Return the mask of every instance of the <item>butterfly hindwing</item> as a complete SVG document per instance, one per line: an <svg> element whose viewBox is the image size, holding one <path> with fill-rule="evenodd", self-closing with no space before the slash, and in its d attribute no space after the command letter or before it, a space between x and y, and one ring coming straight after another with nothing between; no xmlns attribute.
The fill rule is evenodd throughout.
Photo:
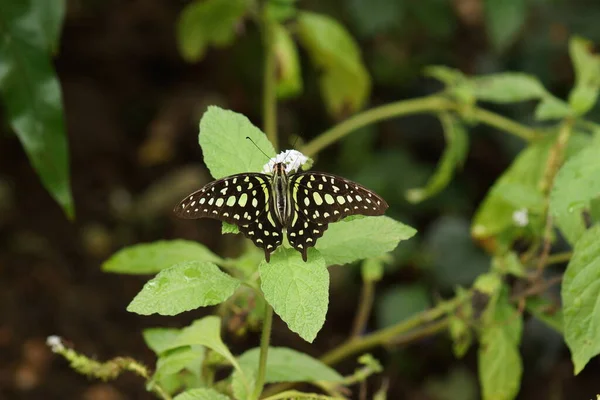
<svg viewBox="0 0 600 400"><path fill-rule="evenodd" d="M316 245L317 239L323 236L324 232L328 227L328 223L322 223L312 222L307 219L305 215L298 211L297 205L287 229L287 237L292 247L301 253L304 261L307 262L307 249Z"/></svg>
<svg viewBox="0 0 600 400"><path fill-rule="evenodd" d="M255 173L248 173L230 176L210 183L199 190L191 194L181 201L174 211L176 215L182 218L194 219L207 217L216 219L239 226L256 221L265 211L270 200L270 181L267 175Z"/></svg>
<svg viewBox="0 0 600 400"><path fill-rule="evenodd" d="M291 175L290 180L291 199L295 202L300 213L304 215L308 221L324 224L338 221L343 218L352 215L359 215L375 216L384 214L389 205L375 193L352 181L330 174L309 172Z"/></svg>
<svg viewBox="0 0 600 400"><path fill-rule="evenodd" d="M264 250L266 262L270 262L270 253L282 244L283 238L282 226L278 220L272 213L272 209L273 201L270 201L267 205L265 212L260 215L258 219L251 223L246 225L239 226L240 231L258 247Z"/></svg>

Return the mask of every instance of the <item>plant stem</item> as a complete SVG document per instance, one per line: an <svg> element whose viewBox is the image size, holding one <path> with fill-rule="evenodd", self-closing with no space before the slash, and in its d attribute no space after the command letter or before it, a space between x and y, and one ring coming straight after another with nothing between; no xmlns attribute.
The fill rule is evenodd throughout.
<svg viewBox="0 0 600 400"><path fill-rule="evenodd" d="M262 330L260 352L259 365L257 377L252 397L255 400L259 399L264 386L266 370L267 358L269 346L272 327L273 313L273 309L266 301L265 306L265 312Z"/></svg>
<svg viewBox="0 0 600 400"><path fill-rule="evenodd" d="M571 259L573 255L573 251L566 251L568 252L563 252L550 255L547 257L546 262L547 265L556 264L567 262Z"/></svg>
<svg viewBox="0 0 600 400"><path fill-rule="evenodd" d="M356 315L353 326L351 337L358 337L364 330L370 316L374 298L374 281L364 279L363 282L361 294L360 298L359 309Z"/></svg>
<svg viewBox="0 0 600 400"><path fill-rule="evenodd" d="M276 84L276 59L274 49L273 24L268 18L264 10L262 20L264 54L263 89L263 129L272 145L277 151L278 147L277 126L277 107Z"/></svg>
<svg viewBox="0 0 600 400"><path fill-rule="evenodd" d="M437 95L408 100L404 100L377 107L364 111L345 120L323 133L304 146L301 151L308 156L312 156L352 132L362 127L388 119L419 113L437 113L443 111L454 111L459 113L463 112L463 106L450 99ZM538 138L539 134L534 130L495 113L476 107L471 107L468 112L471 118L509 133L528 141L532 141Z"/></svg>

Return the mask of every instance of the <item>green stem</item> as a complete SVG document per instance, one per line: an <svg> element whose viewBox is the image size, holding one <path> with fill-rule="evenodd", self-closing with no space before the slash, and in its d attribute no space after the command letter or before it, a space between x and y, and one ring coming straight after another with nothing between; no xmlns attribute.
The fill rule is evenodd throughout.
<svg viewBox="0 0 600 400"><path fill-rule="evenodd" d="M359 309L356 315L352 331L351 337L359 337L364 330L370 316L374 298L374 291L375 285L373 281L368 280L364 280L363 283L360 299Z"/></svg>
<svg viewBox="0 0 600 400"><path fill-rule="evenodd" d="M558 253L550 255L547 257L546 262L547 265L563 263L570 261L573 255L573 251L568 251L566 252Z"/></svg>
<svg viewBox="0 0 600 400"><path fill-rule="evenodd" d="M276 84L276 59L274 49L273 24L264 13L262 21L263 35L263 43L265 55L263 77L263 129L275 149L278 150L277 123L277 107Z"/></svg>
<svg viewBox="0 0 600 400"><path fill-rule="evenodd" d="M263 389L265 381L266 369L268 352L272 327L273 313L273 308L265 301L265 312L262 330L260 352L259 365L256 382L252 397L253 400L259 399Z"/></svg>
<svg viewBox="0 0 600 400"><path fill-rule="evenodd" d="M301 151L308 156L312 156L352 132L365 126L388 119L420 113L437 113L443 111L454 111L460 114L464 111L464 107L452 100L438 95L408 100L404 100L377 107L364 111L345 120L320 135L304 146ZM538 138L539 134L534 130L492 112L476 107L471 107L468 112L468 116L478 121L507 132L528 141L532 141Z"/></svg>

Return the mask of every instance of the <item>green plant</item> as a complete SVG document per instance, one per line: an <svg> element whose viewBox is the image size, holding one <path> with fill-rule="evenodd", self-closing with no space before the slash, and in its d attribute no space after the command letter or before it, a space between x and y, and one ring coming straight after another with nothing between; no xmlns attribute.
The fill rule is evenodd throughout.
<svg viewBox="0 0 600 400"><path fill-rule="evenodd" d="M219 316L207 316L182 329L160 328L146 330L143 337L158 359L154 374L134 359L117 358L102 364L79 354L52 337L49 342L55 352L62 354L82 374L112 380L123 371L132 371L147 380L149 390L166 399L177 393L176 399L236 399L343 398L343 389L381 371L379 363L365 354L358 359L362 366L345 378L329 366L343 359L382 345L407 343L445 330L452 336L455 355L462 358L476 339L483 399L513 399L519 391L523 365L519 351L525 310L564 335L577 373L600 351L596 286L600 279L600 253L598 246L599 150L599 126L585 117L596 101L600 87L600 59L585 39L573 38L569 48L577 79L567 102L553 96L535 77L519 73L505 73L471 78L447 67L430 67L425 73L445 84L443 91L427 97L396 102L355 114L301 147L302 152L310 157L358 129L387 119L420 113L435 114L443 127L447 145L436 171L426 185L406 192L407 200L417 203L442 192L464 160L468 149L467 127L484 123L524 140L526 146L491 189L475 214L470 234L491 254L489 270L479 276L470 288L456 288L454 296L386 328L362 335L371 308L375 284L383 278L385 264L394 261L389 252L416 231L388 217L354 219L333 224L305 264L295 252L281 247L267 264L260 253L250 246L236 259L223 259L200 244L178 240L136 245L119 251L104 264L104 271L133 274L156 274L133 300L127 310L142 314L172 315L209 305L243 303L262 325L261 346L235 356L221 339ZM202 118L200 137L206 163L215 178L237 172L260 171L264 162L244 138L249 135L271 156L277 147L276 99L301 93L300 66L292 33L296 34L321 72L320 87L329 113L340 118L360 109L368 97L371 82L352 38L334 19L296 10L293 1L257 2L210 0L191 3L182 15L179 27L180 49L187 60L199 60L208 45L227 45L235 39L234 24L248 15L261 27L265 52L263 134L241 115L213 107ZM312 341L323 325L327 309L329 284L327 266L362 261L363 293L352 336L317 360L295 350L268 346L274 310L303 340ZM536 102L534 117L545 125L526 126L482 108L477 102L507 104L525 101ZM302 393L287 387L294 382L311 382L328 395ZM562 308L547 297L548 288L562 281ZM551 253L559 232L574 250L567 252ZM546 272L549 265L569 261L564 274L552 276ZM216 371L223 367L232 368L230 376L216 382ZM0 75L4 94L7 90L6 75ZM516 251L517 240L527 245L525 250ZM6 26L19 19L8 17ZM278 383L265 390L264 383Z"/></svg>

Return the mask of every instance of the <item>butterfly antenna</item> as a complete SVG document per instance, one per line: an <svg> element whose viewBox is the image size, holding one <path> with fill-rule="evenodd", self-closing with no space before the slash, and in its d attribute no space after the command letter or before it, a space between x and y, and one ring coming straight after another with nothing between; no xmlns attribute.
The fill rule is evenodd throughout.
<svg viewBox="0 0 600 400"><path fill-rule="evenodd" d="M292 145L292 149L295 149L295 147L300 137L299 135L296 135L296 137ZM284 158L282 161L284 164L287 158L288 156L289 158L290 153L288 153Z"/></svg>
<svg viewBox="0 0 600 400"><path fill-rule="evenodd" d="M252 139L248 136L246 136L246 140L247 139L252 142L257 149L269 160L272 158L270 157L255 143L253 139Z"/></svg>

